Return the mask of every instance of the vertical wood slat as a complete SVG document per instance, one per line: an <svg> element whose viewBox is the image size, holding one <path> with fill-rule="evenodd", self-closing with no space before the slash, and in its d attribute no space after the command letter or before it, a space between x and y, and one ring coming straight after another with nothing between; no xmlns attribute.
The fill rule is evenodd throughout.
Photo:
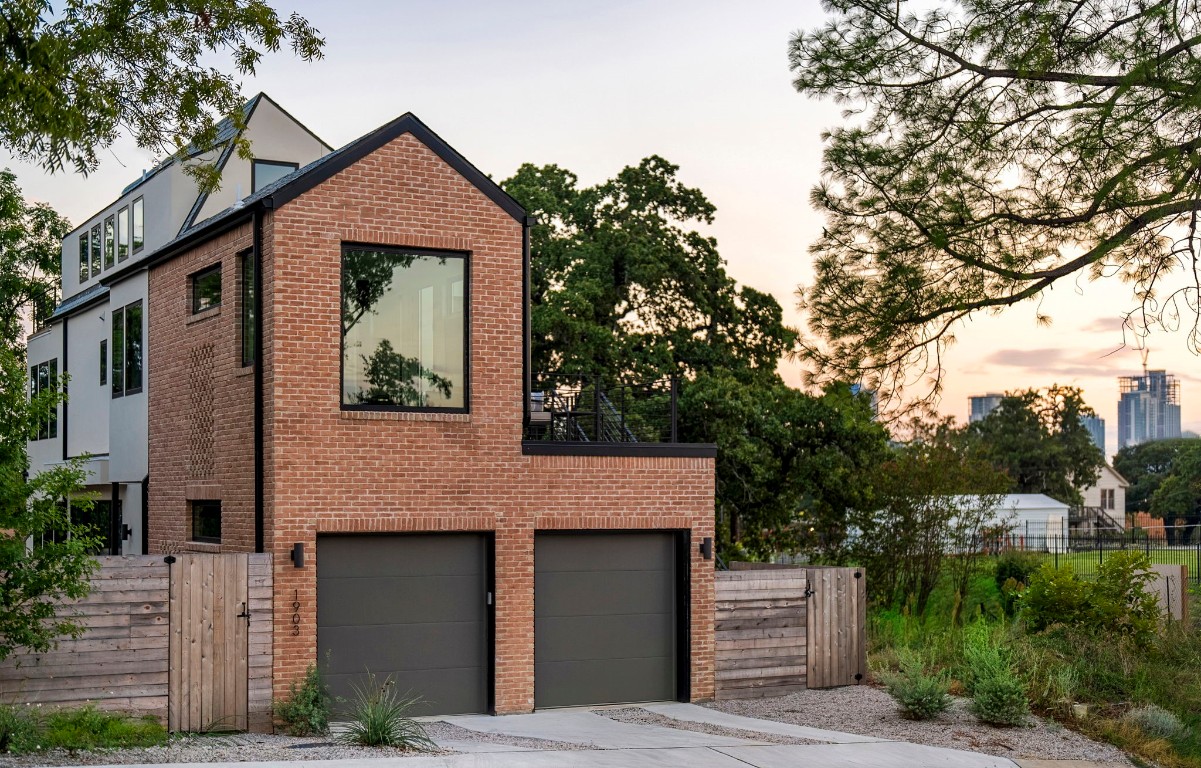
<svg viewBox="0 0 1201 768"><path fill-rule="evenodd" d="M245 730L248 726L248 622L243 613L248 607L248 554L184 554L177 557L170 588L172 624L170 692L171 731Z"/></svg>
<svg viewBox="0 0 1201 768"><path fill-rule="evenodd" d="M718 699L728 699L782 695L805 687L806 620L805 595L807 582L803 569L718 572L716 576L715 652L715 694Z"/></svg>
<svg viewBox="0 0 1201 768"><path fill-rule="evenodd" d="M825 688L859 684L866 679L866 576L860 568L811 568L809 574L813 591L807 616L809 650L808 657L807 681L810 688Z"/></svg>

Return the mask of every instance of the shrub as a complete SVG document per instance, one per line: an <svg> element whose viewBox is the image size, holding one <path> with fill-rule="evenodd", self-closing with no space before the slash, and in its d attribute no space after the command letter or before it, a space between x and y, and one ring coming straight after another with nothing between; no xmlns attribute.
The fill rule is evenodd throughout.
<svg viewBox="0 0 1201 768"><path fill-rule="evenodd" d="M969 707L970 711L981 721L989 724L1003 726L1018 726L1024 724L1029 710L1028 703L1023 684L1011 671L1007 670L1001 673L979 679L975 682L972 701Z"/></svg>
<svg viewBox="0 0 1201 768"><path fill-rule="evenodd" d="M1060 623L1067 625L1083 625L1091 590L1089 583L1079 578L1069 564L1057 569L1046 563L1034 574L1021 596L1020 605L1022 616L1031 631L1040 631L1053 624Z"/></svg>
<svg viewBox="0 0 1201 768"><path fill-rule="evenodd" d="M331 704L331 700L318 668L315 664L310 664L307 668L303 679L298 686L296 681L292 681L289 687L289 694L286 699L275 701L273 707L275 716L286 733L293 736L322 735L328 733Z"/></svg>
<svg viewBox="0 0 1201 768"><path fill-rule="evenodd" d="M1004 673L1010 669L1009 660L1003 653L994 635L994 628L983 621L978 621L964 628L963 637L963 668L960 675L966 692L970 695L974 690L976 681Z"/></svg>
<svg viewBox="0 0 1201 768"><path fill-rule="evenodd" d="M363 685L351 684L355 697L350 721L346 730L336 736L339 743L362 746L385 746L428 751L436 749L436 745L427 735L423 726L409 717L409 712L421 700L419 696L397 694L393 679L389 676L382 685L378 684L376 676L368 671Z"/></svg>
<svg viewBox="0 0 1201 768"><path fill-rule="evenodd" d="M1040 558L1029 553L1011 550L1004 553L998 557L995 568L995 581L997 588L1003 591L1006 583L1012 578L1018 585L1028 585L1031 576L1040 568Z"/></svg>
<svg viewBox="0 0 1201 768"><path fill-rule="evenodd" d="M946 674L932 674L927 672L920 659L912 653L906 653L900 657L900 673L890 673L885 677L888 693L894 698L903 717L914 720L931 720L949 708L952 699L948 696L949 680Z"/></svg>
<svg viewBox="0 0 1201 768"><path fill-rule="evenodd" d="M1186 732L1186 726L1175 714L1156 705L1147 705L1130 711L1124 716L1125 721L1138 727L1145 735L1155 738L1169 739L1178 738Z"/></svg>
<svg viewBox="0 0 1201 768"><path fill-rule="evenodd" d="M52 711L45 715L37 733L37 743L43 749L85 750L99 748L144 747L166 743L167 733L164 727L152 716L133 717L119 713L102 711L91 705L78 709Z"/></svg>
<svg viewBox="0 0 1201 768"><path fill-rule="evenodd" d="M24 708L13 706L5 705L0 707L0 753L12 752L19 753L28 750L32 745L31 739L35 732L35 723Z"/></svg>

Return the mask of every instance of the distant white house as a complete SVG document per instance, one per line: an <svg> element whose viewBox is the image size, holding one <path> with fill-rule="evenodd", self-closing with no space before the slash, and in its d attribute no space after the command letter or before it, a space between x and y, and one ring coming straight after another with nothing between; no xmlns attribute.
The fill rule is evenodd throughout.
<svg viewBox="0 0 1201 768"><path fill-rule="evenodd" d="M1065 551L1068 543L1070 506L1043 494L1006 494L1001 497L994 513L993 524L1010 529L1006 537L1009 541L1009 545L1017 548L1053 551ZM980 497L964 496L965 504Z"/></svg>
<svg viewBox="0 0 1201 768"><path fill-rule="evenodd" d="M1124 530L1127 526L1125 518L1125 497L1129 482L1111 466L1104 464L1099 471L1097 479L1093 484L1082 491L1083 499L1083 508L1073 523L1074 528L1081 528L1103 530Z"/></svg>

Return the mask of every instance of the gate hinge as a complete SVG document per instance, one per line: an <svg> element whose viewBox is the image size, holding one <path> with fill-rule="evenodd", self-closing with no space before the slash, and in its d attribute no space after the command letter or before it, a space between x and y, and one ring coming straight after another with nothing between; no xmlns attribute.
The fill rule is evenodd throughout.
<svg viewBox="0 0 1201 768"><path fill-rule="evenodd" d="M862 576L862 572L856 571L854 574L854 578L858 579L863 577Z"/></svg>
<svg viewBox="0 0 1201 768"><path fill-rule="evenodd" d="M816 593L811 588L807 587L803 594L803 598L808 599Z"/></svg>
<svg viewBox="0 0 1201 768"><path fill-rule="evenodd" d="M854 678L857 682L862 680L864 678L863 677L862 673L856 673L854 677Z"/></svg>

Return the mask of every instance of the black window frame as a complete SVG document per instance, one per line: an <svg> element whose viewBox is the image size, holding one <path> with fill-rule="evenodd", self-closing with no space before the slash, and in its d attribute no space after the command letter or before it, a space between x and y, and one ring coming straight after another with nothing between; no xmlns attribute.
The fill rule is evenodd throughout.
<svg viewBox="0 0 1201 768"><path fill-rule="evenodd" d="M145 344L143 303L141 299L111 310L112 321L110 327L111 350L113 358L110 370L111 391L113 399L124 396L138 394L144 390L145 374ZM137 379L135 385L131 387L131 351L138 352L136 369ZM136 338L131 337L129 318L132 310L136 310L138 320ZM117 343L117 330L121 332L121 344Z"/></svg>
<svg viewBox="0 0 1201 768"><path fill-rule="evenodd" d="M100 339L100 386L107 386L108 382L108 338Z"/></svg>
<svg viewBox="0 0 1201 768"><path fill-rule="evenodd" d="M222 505L221 500L215 499L188 500L191 533L190 542L220 544L222 540ZM216 536L206 535L198 532L199 523L198 512L207 511L212 512L215 508L216 516Z"/></svg>
<svg viewBox="0 0 1201 768"><path fill-rule="evenodd" d="M261 164L269 166L288 168L290 173L299 169L299 163L286 161L280 161L257 158L251 159L251 195L258 191L257 176L257 166Z"/></svg>
<svg viewBox="0 0 1201 768"><path fill-rule="evenodd" d="M103 261L103 245L102 222L98 222L91 229L91 277L95 277L101 273Z"/></svg>
<svg viewBox="0 0 1201 768"><path fill-rule="evenodd" d="M90 279L90 243L89 239L90 229L86 228L79 237L79 281L81 285Z"/></svg>
<svg viewBox="0 0 1201 768"><path fill-rule="evenodd" d="M130 238L131 244L131 254L135 254L144 249L145 240L144 197L138 197L132 201L131 206ZM141 240L138 240L139 232L141 228Z"/></svg>
<svg viewBox="0 0 1201 768"><path fill-rule="evenodd" d="M408 247L355 242L343 242L340 250L339 311L339 377L337 383L340 409L344 411L369 411L460 414L469 414L471 410L471 318L471 252L417 247ZM345 260L347 251L364 249L383 252L411 253L428 256L462 259L463 266L463 405L459 407L443 407L348 403L344 401L345 335L341 329L342 298L345 294L342 286L345 279Z"/></svg>
<svg viewBox="0 0 1201 768"><path fill-rule="evenodd" d="M120 263L128 259L131 253L131 246L132 230L130 216L130 206L124 206L117 212L117 228L116 233L117 249L117 263ZM124 225L124 236L122 236L122 225Z"/></svg>
<svg viewBox="0 0 1201 768"><path fill-rule="evenodd" d="M239 281L240 319L241 367L249 367L256 362L256 336L258 329L254 291L255 291L255 263L253 250L247 250L239 254Z"/></svg>
<svg viewBox="0 0 1201 768"><path fill-rule="evenodd" d="M56 391L58 382L58 358L53 358L30 366L30 396L31 400L45 390ZM57 439L58 407L56 403L44 420L39 421L37 432L30 437L31 441L37 441L51 439Z"/></svg>
<svg viewBox="0 0 1201 768"><path fill-rule="evenodd" d="M112 268L116 263L116 219L115 214L111 214L103 221L103 269L107 270Z"/></svg>
<svg viewBox="0 0 1201 768"><path fill-rule="evenodd" d="M190 298L191 314L196 315L219 308L222 303L223 286L221 272L221 261L211 265L189 275L188 282ZM217 276L217 301L211 305L206 307L200 307L199 281L214 274Z"/></svg>

